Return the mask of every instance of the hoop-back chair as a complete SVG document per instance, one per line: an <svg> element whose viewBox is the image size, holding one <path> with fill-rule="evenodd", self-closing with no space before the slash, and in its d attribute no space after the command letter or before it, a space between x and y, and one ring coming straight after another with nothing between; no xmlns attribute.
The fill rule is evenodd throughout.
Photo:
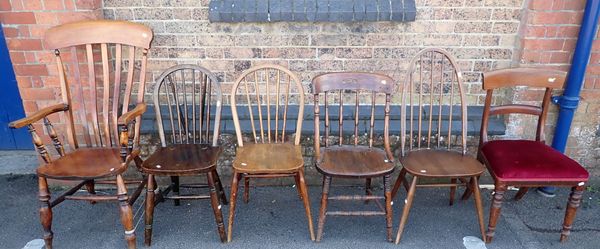
<svg viewBox="0 0 600 249"><path fill-rule="evenodd" d="M230 206L228 224L228 241L231 241L237 194L239 181L243 178L245 182L244 201L249 202L249 179L254 178L271 178L294 177L299 194L304 204L311 241L314 240L313 225L307 188L304 176L304 162L300 142L304 108L304 89L299 78L291 71L281 66L275 65L264 65L250 68L235 81L231 93L231 106L237 138L237 145L236 156L233 162L233 175L231 187ZM252 137L248 140L243 140L242 125L246 129L250 128ZM298 106L290 106L290 102L296 104ZM240 120L240 116L249 120Z"/></svg>
<svg viewBox="0 0 600 249"><path fill-rule="evenodd" d="M180 200L210 199L221 241L225 243L226 237L221 209L221 204L228 205L217 169L217 162L222 149L218 144L220 127L222 100L221 86L215 75L206 68L195 65L178 65L165 70L158 78L154 87L153 98L159 136L161 141L161 146L142 163L141 170L148 175L146 202L145 229L145 245L151 246L152 229L154 208L158 200L173 199L176 206L180 205ZM179 176L196 176L204 174L207 178L207 184L179 184ZM209 188L209 195L180 195L180 188ZM155 176L169 176L172 184L162 191L157 191ZM167 195L172 191L173 195Z"/></svg>
<svg viewBox="0 0 600 249"><path fill-rule="evenodd" d="M565 155L545 144L544 128L553 89L559 89L563 87L565 81L566 73L562 71L528 68L513 68L493 71L484 73L483 89L487 91L485 102L478 155L479 159L485 164L494 180L495 188L490 210L489 222L486 234L488 243L493 240L504 194L508 186L515 186L520 188L515 197L516 201L520 199L527 193L529 187L556 186L563 186L572 188L567 206L560 238L561 243L565 241L569 235L576 212L581 202L582 195L590 174L579 164ZM538 117L535 140L500 140L488 141L487 127L490 115L523 114L532 115ZM541 106L525 104L509 104L492 106L493 90L517 86L545 88L545 92Z"/></svg>
<svg viewBox="0 0 600 249"><path fill-rule="evenodd" d="M382 215L386 217L387 240L392 241L392 217L390 177L395 168L392 153L390 149L389 130L390 98L395 86L393 79L387 76L373 73L330 73L317 76L313 80L315 127L314 139L316 168L323 176L323 186L317 233L317 241L321 241L326 215L339 216L365 216ZM366 179L366 195L351 195L329 196L330 185L333 177ZM355 200L374 201L381 211L327 211L328 200L350 201ZM384 196L373 196L371 190L371 178L383 177ZM374 147L377 142L375 117L383 114L384 118L383 123L377 122L377 126L383 126L383 149ZM344 120L349 118L353 125L353 137L347 141L344 140ZM359 102L369 100L368 119L361 120L360 113L361 107ZM324 136L320 134L321 114L319 103L322 96L324 106ZM331 134L332 119L337 119L337 134ZM344 107L353 107L348 111L353 113L349 115L344 115ZM368 133L368 137L362 144L360 135ZM383 107L383 113L376 112L376 105ZM354 102L354 106L344 105L345 101ZM384 205L379 201L384 200ZM329 108L333 105L333 111Z"/></svg>
<svg viewBox="0 0 600 249"><path fill-rule="evenodd" d="M136 246L131 206L143 190L146 181L124 181L122 175L133 160L138 166L142 161L139 157L139 132L141 116L147 106L143 103L145 84L147 54L153 35L152 31L144 25L121 21L110 21L102 20L70 23L52 28L47 31L44 38L46 47L54 50L61 90L62 103L41 109L25 118L11 123L9 127L16 128L27 126L32 135L34 144L44 162L37 170L39 185L40 217L44 232L43 237L47 248L52 248L53 233L51 229L53 212L52 208L65 200L108 201L118 201L128 247L132 249ZM51 201L47 178L79 182L73 188ZM63 112L69 149L65 149L60 139L62 138L50 122L50 114ZM59 158L51 156L42 139L37 135L35 123L42 119ZM116 184L117 190L116 195L97 195L94 189L95 184ZM128 197L126 187L127 183L139 183L137 189ZM85 185L90 195L74 194ZM135 108L131 109L131 104L136 104Z"/></svg>
<svg viewBox="0 0 600 249"><path fill-rule="evenodd" d="M407 77L407 81L402 88L401 131L401 150L400 161L403 167L395 184L391 195L395 196L402 183L406 181L405 176L408 174L413 175L403 210L395 242L399 243L412 205L417 187L450 187L450 205L452 205L457 186L465 186L469 189L473 189L480 231L485 241L482 204L478 185L478 178L485 169L481 163L471 156L466 155L467 121L467 106L462 81L462 76L457 63L453 56L444 50L431 48L420 51L410 62ZM449 179L450 183L417 184L420 178Z"/></svg>

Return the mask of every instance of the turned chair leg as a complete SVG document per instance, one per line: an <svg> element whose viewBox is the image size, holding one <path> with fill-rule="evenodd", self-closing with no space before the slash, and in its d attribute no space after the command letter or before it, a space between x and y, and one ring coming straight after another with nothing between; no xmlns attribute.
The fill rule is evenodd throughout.
<svg viewBox="0 0 600 249"><path fill-rule="evenodd" d="M301 193L301 201L302 199L304 205L308 223L308 227L311 240L314 241L315 237L313 223L310 207L310 203L309 199L308 190L305 181L304 174L303 170L300 170L297 175L298 177L299 182L298 186Z"/></svg>
<svg viewBox="0 0 600 249"><path fill-rule="evenodd" d="M151 246L152 234L153 216L155 201L155 191L156 187L154 177L153 175L149 174L147 181L147 191L145 203L145 229L144 238L145 238L144 242L146 246Z"/></svg>
<svg viewBox="0 0 600 249"><path fill-rule="evenodd" d="M527 187L521 187L514 197L515 198L513 199L517 201L522 199L524 195L528 192L529 188Z"/></svg>
<svg viewBox="0 0 600 249"><path fill-rule="evenodd" d="M392 199L392 195L390 183L390 175L387 175L383 177L384 190L385 202L386 222L387 240L392 243L392 225L393 219L392 221L393 214L391 201Z"/></svg>
<svg viewBox="0 0 600 249"><path fill-rule="evenodd" d="M218 231L221 241L221 242L225 242L227 240L225 231L224 226L222 213L221 209L221 205L219 203L219 198L217 194L217 190L213 172L208 172L207 175L209 189L212 209L213 209L215 220L217 224Z"/></svg>
<svg viewBox="0 0 600 249"><path fill-rule="evenodd" d="M46 249L50 249L54 246L52 246L53 237L53 233L51 229L52 223L52 215L53 217L52 210L50 204L50 192L49 192L46 178L42 177L38 177L39 193L40 208L39 209L41 225L42 225L44 233L43 232L43 237L45 244Z"/></svg>
<svg viewBox="0 0 600 249"><path fill-rule="evenodd" d="M403 185L406 191L410 190L409 189L408 183L406 179L406 177L407 171L403 168L400 173L396 181L392 190L392 199L395 198L396 195L401 185Z"/></svg>
<svg viewBox="0 0 600 249"><path fill-rule="evenodd" d="M470 182L472 190L473 190L476 209L479 226L483 241L486 242L487 238L486 239L485 228L484 219L483 208L480 191L479 187L479 183L477 177L472 177Z"/></svg>
<svg viewBox="0 0 600 249"><path fill-rule="evenodd" d="M95 189L95 185L94 180L89 180L85 183L85 187L88 193L93 195L96 194ZM88 201L92 204L96 204L97 202L92 200L90 201Z"/></svg>
<svg viewBox="0 0 600 249"><path fill-rule="evenodd" d="M171 176L172 188L173 192L175 196L179 196L180 194L180 185L179 176ZM173 199L175 207L180 205L180 200L178 199Z"/></svg>
<svg viewBox="0 0 600 249"><path fill-rule="evenodd" d="M576 186L578 187L573 187L568 202L564 220L560 238L560 242L565 242L570 234L571 228L572 228L572 224L576 215L576 212L581 202L582 196L585 186Z"/></svg>
<svg viewBox="0 0 600 249"><path fill-rule="evenodd" d="M322 194L320 210L319 215L318 226L316 242L320 242L323 234L323 229L326 217L327 206L328 202L328 195L330 187L331 181L331 177L329 176L323 176L323 183Z"/></svg>
<svg viewBox="0 0 600 249"><path fill-rule="evenodd" d="M450 194L449 205L452 206L454 202L455 193L457 188L456 186L451 186L450 189ZM457 183L457 179L456 178L452 178L451 180L451 184L455 184Z"/></svg>
<svg viewBox="0 0 600 249"><path fill-rule="evenodd" d="M243 200L246 205L249 201L249 193L250 179L247 177L245 177L244 180L244 186Z"/></svg>
<svg viewBox="0 0 600 249"><path fill-rule="evenodd" d="M213 177L215 181L221 205L228 205L228 201L223 187L218 173L217 170L213 170L215 171L212 171Z"/></svg>
<svg viewBox="0 0 600 249"><path fill-rule="evenodd" d="M133 214L131 206L129 205L127 193L126 186L122 177L119 173L116 180L117 186L117 197L119 204L119 208L121 217L121 221L124 227L125 231L125 239L127 242L128 248L136 248L136 242L135 231L133 223Z"/></svg>
<svg viewBox="0 0 600 249"><path fill-rule="evenodd" d="M400 241L403 233L404 228L406 224L407 220L410 210L414 197L415 194L418 177L417 176L413 176L413 178L410 187L408 191L407 198L404 206L402 215L397 234L395 241L395 244L399 244Z"/></svg>
<svg viewBox="0 0 600 249"><path fill-rule="evenodd" d="M507 186L503 185L496 185L495 188L491 205L488 226L486 234L486 243L491 243L493 239L498 218L499 218L503 199Z"/></svg>
<svg viewBox="0 0 600 249"><path fill-rule="evenodd" d="M229 204L230 204L228 220L227 241L227 242L231 242L232 238L232 230L234 218L236 203L238 188L238 183L240 179L241 176L242 175L234 170L232 179L231 190L230 199Z"/></svg>

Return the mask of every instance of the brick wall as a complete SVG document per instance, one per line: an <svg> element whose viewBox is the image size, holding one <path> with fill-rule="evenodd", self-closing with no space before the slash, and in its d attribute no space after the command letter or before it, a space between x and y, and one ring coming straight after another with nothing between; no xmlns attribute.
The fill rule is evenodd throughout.
<svg viewBox="0 0 600 249"><path fill-rule="evenodd" d="M522 21L524 27L521 31L520 45L522 49L519 58L518 65L561 69L568 71L576 43L585 4L585 0L531 0ZM581 95L581 101L574 118L567 145L566 153L585 166L595 175L600 175L600 132L599 128L600 122L600 40L597 36L592 49L592 57L586 73L585 83ZM516 117L510 123L508 134L519 135L530 127L534 127L535 120L520 118ZM549 113L546 131L548 144L552 139L558 108L554 106L553 111ZM539 90L517 91L513 94L516 101L526 101L533 96L541 96L542 92Z"/></svg>
<svg viewBox="0 0 600 249"><path fill-rule="evenodd" d="M0 0L0 19L7 43L24 107L25 112L29 114L47 106L58 103L61 91L57 75L57 70L53 53L45 47L42 39L47 29L60 24L81 20L102 18L102 0ZM62 130L64 121L57 119L61 116L51 115L51 120L58 130ZM38 124L36 129L41 131L42 127ZM43 139L48 139L45 135Z"/></svg>
<svg viewBox="0 0 600 249"><path fill-rule="evenodd" d="M372 71L385 73L402 82L409 58L424 47L440 47L451 51L458 59L465 76L468 103L480 106L485 95L481 89L481 72L513 66L536 66L568 69L585 0L417 0L417 17L415 22L403 23L377 22L353 23L279 23L263 24L251 23L237 24L208 22L208 0L97 0L93 1L71 0L11 0L0 2L0 16L8 40L26 111L30 113L59 99L58 83L54 76L55 70L51 60L51 51L44 49L40 39L45 29L56 24L74 20L100 18L129 20L146 24L154 29L155 35L148 68L152 75L147 88L150 92L154 79L167 67L182 63L200 64L214 71L225 84L224 92L228 92L232 82L240 72L252 66L267 63L281 64L299 73L308 91L311 77L321 73L335 71ZM568 153L591 169L595 175L600 175L598 126L600 105L600 43L596 41L580 108L577 112L568 146ZM509 123L508 136L520 135L532 128L532 120L512 116ZM526 101L540 92L516 89L501 95L497 101L509 100ZM553 111L549 116L547 134L552 135L556 116Z"/></svg>

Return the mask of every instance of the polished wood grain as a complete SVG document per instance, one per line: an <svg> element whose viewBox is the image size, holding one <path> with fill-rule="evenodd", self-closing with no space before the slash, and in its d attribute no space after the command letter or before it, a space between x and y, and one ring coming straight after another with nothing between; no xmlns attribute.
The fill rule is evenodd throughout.
<svg viewBox="0 0 600 249"><path fill-rule="evenodd" d="M278 65L262 65L248 69L239 76L232 87L230 100L237 139L237 145L236 156L233 163L233 177L231 187L230 204L228 224L228 242L232 240L232 232L235 213L238 186L240 181L244 179L244 202L249 202L250 179L288 177L294 177L297 183L299 197L303 202L308 223L308 227L311 240L315 239L308 193L304 177L304 161L302 157L302 148L299 144L301 135L304 107L304 89L298 76L286 68ZM244 141L238 112L238 108L248 108L252 137L251 141ZM290 113L289 106L292 99L299 107L297 113ZM289 116L299 117L295 120L295 127L287 127ZM292 130L291 134L285 133Z"/></svg>
<svg viewBox="0 0 600 249"><path fill-rule="evenodd" d="M367 216L382 215L386 217L386 228L387 240L391 242L392 236L391 188L389 181L390 175L395 168L389 142L389 124L390 98L395 86L393 79L385 75L380 74L357 72L344 72L340 73L328 73L317 76L312 80L314 99L315 131L314 135L315 163L317 170L324 175L322 195L317 234L317 241L321 241L326 216ZM330 183L333 177L356 178L365 179L365 195L353 195L329 196ZM367 203L372 199L381 211L327 211L328 200L358 200ZM370 104L370 113L368 138L363 145L359 143L359 110L361 98L366 98ZM378 102L385 102L383 130L383 149L374 147L375 125L375 107ZM352 120L345 120L353 123L353 139L344 142L344 118L343 109L345 100L354 100L354 111ZM371 187L371 179L375 177L382 177L384 185L384 196L374 196ZM330 139L330 127L336 122L330 119L330 111L331 107L339 109L337 124L339 132L336 138ZM323 99L325 116L321 122L321 112L319 104ZM321 136L320 126L324 123L324 136ZM330 140L337 140L337 144L331 144ZM381 205L380 200L384 200L385 204ZM336 99L330 99L329 95Z"/></svg>
<svg viewBox="0 0 600 249"><path fill-rule="evenodd" d="M44 108L23 119L10 123L11 128L27 127L32 135L33 143L44 162L37 170L39 182L40 215L46 248L52 248L52 208L66 200L82 200L94 203L98 201L117 201L125 234L125 239L129 248L135 248L135 235L133 227L133 215L131 207L145 186L146 180L132 181L124 180L121 175L133 161L139 167L142 161L139 155L139 127L142 113L147 109L143 102L148 48L153 36L152 31L144 25L120 21L85 21L66 24L49 29L43 38L47 48L53 49L60 89L61 103ZM51 201L46 178L77 181L76 185ZM41 119L56 153L50 153L33 125ZM130 65L126 73L130 75L124 84L126 90L122 92L120 75L123 73L121 51L122 47L129 47L129 59L124 62ZM110 184L116 186L118 192L114 195L96 195L95 184ZM65 134L59 134L48 117L56 113L62 113L61 122L65 123L66 130ZM131 89L137 89L137 98L135 103L130 103ZM137 188L128 196L126 184L138 184ZM89 195L74 195L84 185ZM141 65L138 70L132 66L137 63ZM130 104L136 104L135 108L130 111ZM67 139L67 144L60 141L63 137ZM139 77L134 79L134 71Z"/></svg>
<svg viewBox="0 0 600 249"><path fill-rule="evenodd" d="M162 145L145 160L141 167L142 172L148 174L148 193L153 192L146 196L146 209L145 245L150 246L152 242L153 226L154 220L153 216L156 203L166 199L172 199L176 207L184 200L210 199L210 204L213 210L219 236L222 242L226 241L221 205L228 204L217 170L218 159L222 151L218 143L219 138L222 100L221 84L213 73L204 67L193 65L183 64L166 69L157 79L153 92L153 98L159 137ZM180 176L196 176L205 175L207 180L206 184L180 184ZM209 195L180 195L180 188L208 188ZM154 183L156 177L167 177L171 178L171 183L166 189L161 189Z"/></svg>
<svg viewBox="0 0 600 249"><path fill-rule="evenodd" d="M498 178L481 148L488 142L488 126L490 116L495 115L514 114L514 113L531 115L537 118L537 128L535 132L535 141L543 143L545 139L544 134L545 123L552 95L552 90L562 88L565 82L566 72L539 68L509 68L483 73L483 89L487 92L485 102L480 133L480 139L478 157L487 167L494 180L495 189L491 205L488 225L486 235L489 244L494 238L505 192L509 186L519 187L519 192L514 196L515 200L520 200L526 194L528 189L533 187L558 186L571 187L571 194L568 201L560 237L561 242L566 241L570 233L577 209L581 200L581 195L585 188L586 182L579 181L566 181L558 174L555 181L551 177L535 180L522 181L522 179ZM539 105L523 104L508 104L493 106L492 101L494 91L511 87L531 87L544 88L545 91ZM468 189L465 195L471 194ZM548 150L554 150L548 146Z"/></svg>
<svg viewBox="0 0 600 249"><path fill-rule="evenodd" d="M403 168L392 190L392 199L404 183L407 188L406 174L413 175L410 185L407 189L407 194L395 242L399 243L405 228L417 187L450 187L450 205L454 204L454 196L457 187L463 186L469 189L475 188L474 193L475 205L481 234L484 241L486 236L484 231L483 214L477 180L485 169L480 162L466 154L467 106L462 78L456 59L451 54L444 50L435 48L428 48L417 53L410 62L405 84L400 87L402 96L401 120L401 148L399 158ZM450 114L447 127L442 127L442 113L446 111ZM429 178L439 179L430 184L418 184L419 180ZM452 124L456 121L460 122L460 131L453 133ZM459 110L459 120L453 120L455 107ZM445 180L450 183L438 183Z"/></svg>

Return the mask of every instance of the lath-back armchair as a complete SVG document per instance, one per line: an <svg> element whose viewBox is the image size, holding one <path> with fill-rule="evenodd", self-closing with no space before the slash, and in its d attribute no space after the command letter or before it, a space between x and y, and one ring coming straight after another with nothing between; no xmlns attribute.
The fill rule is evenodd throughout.
<svg viewBox="0 0 600 249"><path fill-rule="evenodd" d="M47 248L52 248L53 235L52 226L53 207L66 200L81 200L93 202L104 201L117 201L128 247L135 248L136 244L133 221L132 205L143 190L146 181L125 181L122 176L131 162L141 163L138 146L141 115L147 107L143 102L145 85L146 59L153 36L152 30L144 25L121 21L108 21L102 20L71 23L52 28L47 31L44 40L46 47L54 51L60 84L62 103L41 109L25 118L10 123L10 127L15 128L27 127L32 134L33 142L43 161L37 170L39 185L40 217L44 232L43 237ZM55 179L75 182L75 186L52 200L48 187L47 179ZM65 148L59 134L50 121L54 113L61 113L66 128L65 132L69 147ZM42 120L55 150L55 156L48 150L36 130L39 120ZM116 184L116 195L107 195L95 194L95 184ZM126 184L139 184L130 197L127 192ZM87 189L88 195L74 194L84 185Z"/></svg>

